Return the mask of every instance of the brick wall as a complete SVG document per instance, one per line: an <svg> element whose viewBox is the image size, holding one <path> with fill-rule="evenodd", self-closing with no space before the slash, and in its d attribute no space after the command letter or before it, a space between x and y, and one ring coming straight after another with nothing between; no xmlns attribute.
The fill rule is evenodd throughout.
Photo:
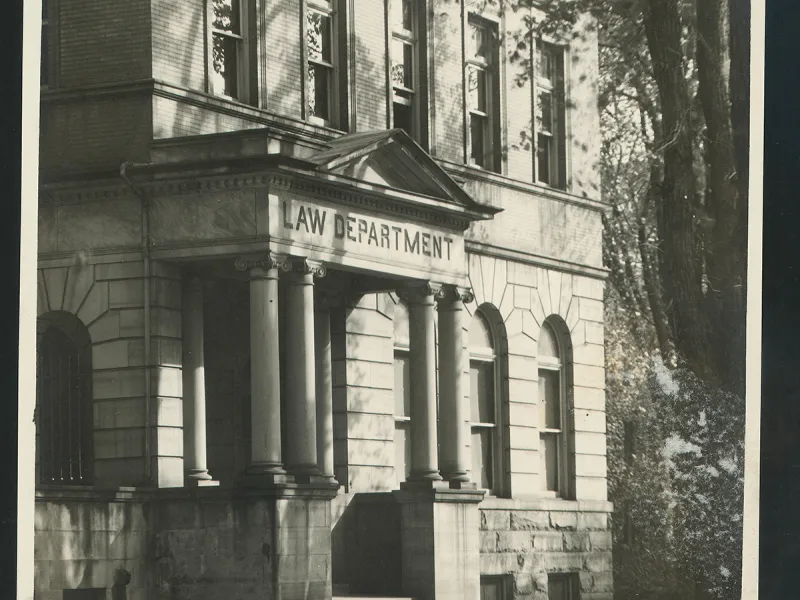
<svg viewBox="0 0 800 600"><path fill-rule="evenodd" d="M204 11L207 4L206 0L150 0L152 15L152 70L154 78L202 92L206 90L206 21Z"/></svg>
<svg viewBox="0 0 800 600"><path fill-rule="evenodd" d="M429 73L429 80L431 111L430 118L433 124L430 135L432 153L435 157L460 162L464 162L464 101L463 97L462 4L450 0L430 0L429 13L433 17L430 25L433 35L433 48L427 48L432 69Z"/></svg>
<svg viewBox="0 0 800 600"><path fill-rule="evenodd" d="M372 0L353 0L353 12L355 53L354 74L356 92L355 103L356 131L367 131L384 129L388 126L387 101L389 91L387 83L385 3Z"/></svg>
<svg viewBox="0 0 800 600"><path fill-rule="evenodd" d="M145 79L151 76L150 44L150 0L106 0L99 2L92 0L60 0L58 20L59 30L59 65L58 86L63 88Z"/></svg>

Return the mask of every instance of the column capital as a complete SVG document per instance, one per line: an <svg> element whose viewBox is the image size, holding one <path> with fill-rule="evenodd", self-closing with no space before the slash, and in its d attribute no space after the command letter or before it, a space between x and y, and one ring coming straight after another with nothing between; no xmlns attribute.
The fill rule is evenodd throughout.
<svg viewBox="0 0 800 600"><path fill-rule="evenodd" d="M435 301L445 298L445 285L432 282L426 282L409 284L402 287L397 290L397 295L401 298L411 303L423 301L424 299L432 297Z"/></svg>
<svg viewBox="0 0 800 600"><path fill-rule="evenodd" d="M258 268L265 270L278 269L287 272L292 271L292 264L288 256L271 252L264 253L266 254L243 256L236 258L234 265L237 270L242 271L246 271Z"/></svg>
<svg viewBox="0 0 800 600"><path fill-rule="evenodd" d="M437 296L437 300L441 302L454 302L459 301L465 303L471 303L474 299L474 295L472 289L467 287L450 285L445 285L441 296Z"/></svg>
<svg viewBox="0 0 800 600"><path fill-rule="evenodd" d="M327 269L321 261L314 260L302 257L297 257L291 256L289 260L291 264L291 269L295 274L306 275L310 274L317 278L323 278L327 273Z"/></svg>

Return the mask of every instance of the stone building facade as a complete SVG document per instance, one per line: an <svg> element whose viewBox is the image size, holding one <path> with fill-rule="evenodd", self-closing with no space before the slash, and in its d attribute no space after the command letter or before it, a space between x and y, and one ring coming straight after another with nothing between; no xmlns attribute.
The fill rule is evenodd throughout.
<svg viewBox="0 0 800 600"><path fill-rule="evenodd" d="M35 589L39 600L218 598L324 599L341 596L435 599L610 599L612 592L604 407L602 204L598 191L597 37L588 19L562 39L518 36L536 9L498 10L497 3L467 0L46 0L43 16L38 267L37 458Z"/></svg>

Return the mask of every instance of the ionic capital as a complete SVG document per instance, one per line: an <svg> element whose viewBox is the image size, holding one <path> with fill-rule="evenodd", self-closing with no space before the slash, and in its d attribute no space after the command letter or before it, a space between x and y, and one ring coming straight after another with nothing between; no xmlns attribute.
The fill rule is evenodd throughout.
<svg viewBox="0 0 800 600"><path fill-rule="evenodd" d="M460 302L468 304L474 300L474 295L472 289L470 288L459 286L445 285L443 294L440 298L436 298L442 303Z"/></svg>
<svg viewBox="0 0 800 600"><path fill-rule="evenodd" d="M445 288L442 284L431 282L424 282L422 283L416 283L407 285L397 290L397 295L404 300L410 303L437 300L439 300L445 297Z"/></svg>
<svg viewBox="0 0 800 600"><path fill-rule="evenodd" d="M297 274L302 275L306 275L310 274L317 278L323 278L327 273L327 269L324 264L320 261L299 257L290 257L290 261L292 266L292 271Z"/></svg>
<svg viewBox="0 0 800 600"><path fill-rule="evenodd" d="M276 269L286 272L292 271L292 264L288 256L271 252L261 255L238 257L235 261L234 265L237 270L242 271L247 271L259 268L265 271Z"/></svg>

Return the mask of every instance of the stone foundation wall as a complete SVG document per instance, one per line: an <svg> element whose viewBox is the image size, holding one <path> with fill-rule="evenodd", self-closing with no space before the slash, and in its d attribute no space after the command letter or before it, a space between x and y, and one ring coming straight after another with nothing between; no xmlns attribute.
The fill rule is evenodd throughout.
<svg viewBox="0 0 800 600"><path fill-rule="evenodd" d="M518 600L547 600L547 573L576 573L580 581L580 596L582 600L611 600L613 589L611 546L611 535L608 519L612 505L604 502L590 503L554 500L524 502L487 499L480 507L480 562L482 575L506 575L513 579L513 599Z"/></svg>

